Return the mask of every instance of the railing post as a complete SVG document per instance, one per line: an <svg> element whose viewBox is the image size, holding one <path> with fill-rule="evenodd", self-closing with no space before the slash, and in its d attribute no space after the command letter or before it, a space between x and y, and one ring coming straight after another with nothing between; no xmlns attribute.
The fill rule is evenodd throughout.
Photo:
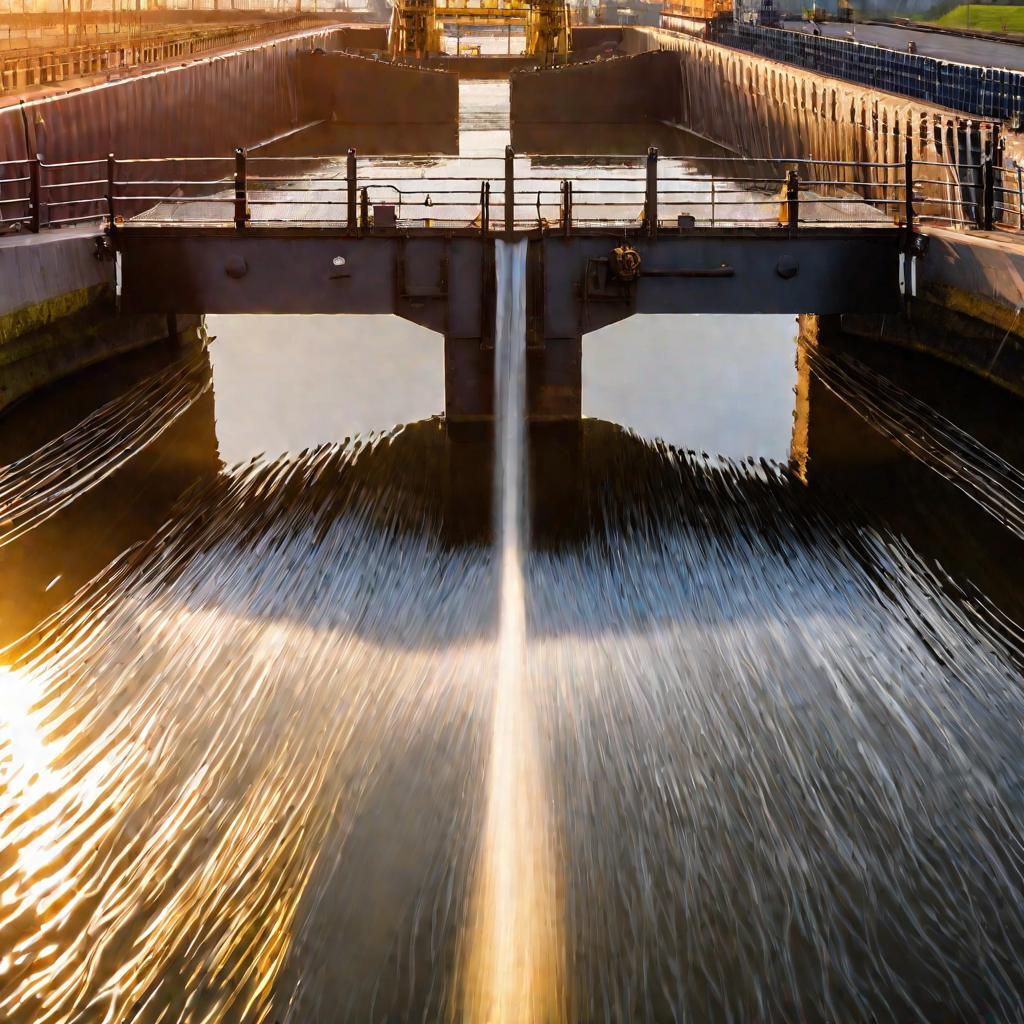
<svg viewBox="0 0 1024 1024"><path fill-rule="evenodd" d="M514 165L515 155L512 145L508 145L505 149L504 184L505 234L509 237L513 233L515 224L515 169Z"/></svg>
<svg viewBox="0 0 1024 1024"><path fill-rule="evenodd" d="M569 179L564 179L561 184L562 198L562 230L565 237L571 235L573 215L572 208L573 198L572 183Z"/></svg>
<svg viewBox="0 0 1024 1024"><path fill-rule="evenodd" d="M114 154L110 153L107 158L107 203L109 222L112 229L116 226L116 211L115 207L116 185L116 160Z"/></svg>
<svg viewBox="0 0 1024 1024"><path fill-rule="evenodd" d="M1018 209L1018 230L1024 230L1024 175L1022 175L1022 169L1019 163L1016 168Z"/></svg>
<svg viewBox="0 0 1024 1024"><path fill-rule="evenodd" d="M363 187L360 191L360 227L361 231L366 231L369 227L369 210L368 187Z"/></svg>
<svg viewBox="0 0 1024 1024"><path fill-rule="evenodd" d="M909 244L914 228L914 205L913 148L912 135L908 132L906 137L904 166L905 172L905 216L907 235L907 243Z"/></svg>
<svg viewBox="0 0 1024 1024"><path fill-rule="evenodd" d="M244 229L248 218L246 155L244 149L236 146L235 153L235 185L234 208L234 222L236 229Z"/></svg>
<svg viewBox="0 0 1024 1024"><path fill-rule="evenodd" d="M657 236L658 222L658 149L650 147L647 154L645 199L644 214L645 225L648 235L653 238Z"/></svg>
<svg viewBox="0 0 1024 1024"><path fill-rule="evenodd" d="M994 181L995 177L993 153L990 142L986 147L983 165L983 221L982 226L984 230L991 231L994 226L994 208L995 194Z"/></svg>
<svg viewBox="0 0 1024 1024"><path fill-rule="evenodd" d="M974 226L980 230L984 229L985 217L985 173L984 158L982 158L977 165L971 165L975 171L974 187L970 195L973 202Z"/></svg>
<svg viewBox="0 0 1024 1024"><path fill-rule="evenodd" d="M349 148L347 154L347 226L349 233L355 233L357 226L357 167L356 152L355 148Z"/></svg>
<svg viewBox="0 0 1024 1024"><path fill-rule="evenodd" d="M37 156L29 162L30 231L37 234L40 230L41 216L41 186L40 175L41 171L39 157Z"/></svg>
<svg viewBox="0 0 1024 1024"><path fill-rule="evenodd" d="M796 169L792 169L787 172L786 187L787 211L787 221L789 230L792 235L797 231L799 224L799 177Z"/></svg>
<svg viewBox="0 0 1024 1024"><path fill-rule="evenodd" d="M490 184L489 180L481 183L481 235L485 240L489 235L489 220Z"/></svg>

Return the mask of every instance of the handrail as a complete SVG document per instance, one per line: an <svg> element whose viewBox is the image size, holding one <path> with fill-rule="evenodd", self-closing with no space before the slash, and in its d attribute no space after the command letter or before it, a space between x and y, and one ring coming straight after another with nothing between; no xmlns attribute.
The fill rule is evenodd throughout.
<svg viewBox="0 0 1024 1024"><path fill-rule="evenodd" d="M373 229L374 209L398 202L387 223L437 225L439 210L456 225L486 233L527 226L571 233L576 225L617 223L655 236L668 228L686 229L687 223L781 225L791 233L826 224L903 227L909 237L920 223L954 223L965 229L1024 231L1024 184L1019 168L999 166L988 152L975 164L946 164L914 157L909 145L903 162L886 163L757 157L687 158L664 158L654 149L624 167L645 172L625 175L552 156L538 162L516 152L455 158L450 174L443 163L410 167L392 157L361 159L353 149L345 156L261 157L239 150L232 154L102 158L47 162L38 158L7 161L3 167L28 168L0 180L0 229L58 227L73 219L55 215L70 208L82 211L73 221L159 224L184 223L174 211L197 210L191 223L223 224L220 211L232 206L231 222L239 232L264 223L334 223L333 208L346 208L340 220L352 234ZM273 174L253 174L252 161L274 159ZM211 204L211 213L204 218L203 204Z"/></svg>

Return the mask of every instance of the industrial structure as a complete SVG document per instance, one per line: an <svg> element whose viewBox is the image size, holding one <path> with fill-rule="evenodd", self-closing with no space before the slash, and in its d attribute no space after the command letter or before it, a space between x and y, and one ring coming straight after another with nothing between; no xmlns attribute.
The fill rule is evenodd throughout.
<svg viewBox="0 0 1024 1024"><path fill-rule="evenodd" d="M527 238L528 413L545 421L579 418L583 336L634 313L712 312L852 314L878 319L873 336L908 328L901 311L913 303L914 324L948 324L950 308L984 326L985 346L938 340L928 345L987 374L1016 372L1004 339L1019 332L1019 279L1024 270L1024 177L1007 154L1005 121L1020 114L1024 76L758 25L729 24L721 0L701 0L679 12L717 28L704 34L650 27L589 26L574 31L575 62L561 62L570 20L562 0L398 0L390 47L407 61L384 61L385 27L319 24L219 54L62 92L48 90L0 108L0 225L0 275L10 291L0 304L0 337L21 338L63 310L115 293L122 318L110 332L109 350L124 351L124 323L163 324L207 312L395 313L445 335L446 411L450 421L486 419L492 414L496 237ZM514 70L509 87L509 149L458 153L460 75L489 61L435 59L447 24L521 25L532 62L559 67ZM723 148L720 155L700 155L698 171L654 150L617 162L607 180L592 149L599 125L673 125ZM70 347L60 373L98 359L93 342ZM40 341L31 379L52 379L51 356ZM404 149L381 148L386 129L396 133ZM587 59L609 45L616 59ZM458 167L438 161L445 152L459 154Z"/></svg>
<svg viewBox="0 0 1024 1024"><path fill-rule="evenodd" d="M443 37L447 31L465 26L521 27L525 34L525 53L544 65L567 61L569 50L569 12L566 0L394 0L389 37L389 51L392 57L406 59L421 59L443 53Z"/></svg>
<svg viewBox="0 0 1024 1024"><path fill-rule="evenodd" d="M715 22L722 20L732 20L734 11L734 0L666 0L661 13L661 26L667 29L704 36L712 30Z"/></svg>

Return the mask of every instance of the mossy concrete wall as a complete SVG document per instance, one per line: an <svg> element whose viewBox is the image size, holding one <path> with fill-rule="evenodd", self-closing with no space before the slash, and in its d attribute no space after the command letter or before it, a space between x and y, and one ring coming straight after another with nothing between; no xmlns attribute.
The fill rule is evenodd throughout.
<svg viewBox="0 0 1024 1024"><path fill-rule="evenodd" d="M927 231L929 247L917 266L917 296L909 301L905 315L894 317L843 316L843 327L847 332L925 352L965 368L1024 397L1024 246L1007 236L935 229Z"/></svg>
<svg viewBox="0 0 1024 1024"><path fill-rule="evenodd" d="M0 347L0 412L28 395L88 367L149 345L189 336L201 330L201 317L169 319L158 315L117 316L109 302L101 300L73 315L9 341Z"/></svg>
<svg viewBox="0 0 1024 1024"><path fill-rule="evenodd" d="M88 230L14 234L0 237L0 361L3 347L11 340L77 312L114 290L114 263L97 258L99 236L94 228Z"/></svg>
<svg viewBox="0 0 1024 1024"><path fill-rule="evenodd" d="M199 318L169 320L164 316L118 316L114 299L114 265L110 259L97 259L97 234L91 231L14 235L0 238L0 411L21 398L64 377L109 358L198 328Z"/></svg>

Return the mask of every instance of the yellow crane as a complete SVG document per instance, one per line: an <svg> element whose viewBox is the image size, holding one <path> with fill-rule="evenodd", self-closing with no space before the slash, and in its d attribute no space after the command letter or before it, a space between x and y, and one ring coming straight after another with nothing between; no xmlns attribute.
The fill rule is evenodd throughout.
<svg viewBox="0 0 1024 1024"><path fill-rule="evenodd" d="M441 53L445 24L504 26L523 26L526 38L526 53L544 63L555 63L567 59L569 47L569 16L567 0L394 0L389 37L389 52L394 58L419 59Z"/></svg>
<svg viewBox="0 0 1024 1024"><path fill-rule="evenodd" d="M664 0L662 11L662 21L663 27L689 32L705 31L712 23L733 18L733 0Z"/></svg>

